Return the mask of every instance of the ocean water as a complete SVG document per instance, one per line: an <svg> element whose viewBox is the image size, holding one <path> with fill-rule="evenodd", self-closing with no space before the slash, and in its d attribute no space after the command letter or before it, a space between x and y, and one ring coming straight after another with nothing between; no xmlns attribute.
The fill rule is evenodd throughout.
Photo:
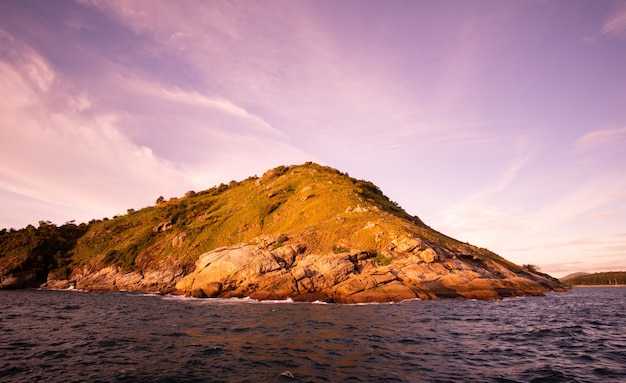
<svg viewBox="0 0 626 383"><path fill-rule="evenodd" d="M489 301L446 300L432 301L410 301L393 304L348 305L238 300L206 300L121 292L36 291L0 291L0 382L426 382L626 382L626 287L600 287L595 288L576 288L567 293L552 293L543 298L532 297Z"/></svg>

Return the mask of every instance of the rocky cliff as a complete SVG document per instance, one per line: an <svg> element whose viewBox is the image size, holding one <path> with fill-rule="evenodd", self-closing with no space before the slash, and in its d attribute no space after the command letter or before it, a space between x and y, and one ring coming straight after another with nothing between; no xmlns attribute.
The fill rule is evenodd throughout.
<svg viewBox="0 0 626 383"><path fill-rule="evenodd" d="M241 182L234 181L202 192L187 192L183 198L158 199L157 204L137 211L130 209L126 215L79 225L67 224L59 228L47 223L17 231L3 231L0 237L0 287L5 288L40 287L45 288L65 288L69 286L89 290L130 290L155 291L199 297L251 297L257 299L319 300L342 303L397 301L416 298L427 299L461 297L465 298L490 299L522 295L541 295L545 291L565 289L555 278L518 266L488 251L450 238L426 226L419 218L409 215L386 197L373 183L354 179L334 169L308 163L300 166L279 167L266 172L261 178L253 177ZM48 231L48 241L41 242L40 231ZM39 248L36 254L28 249Z"/></svg>

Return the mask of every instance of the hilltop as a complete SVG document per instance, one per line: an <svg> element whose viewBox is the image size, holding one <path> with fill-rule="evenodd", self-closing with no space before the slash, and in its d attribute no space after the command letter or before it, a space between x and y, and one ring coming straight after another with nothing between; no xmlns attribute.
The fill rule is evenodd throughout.
<svg viewBox="0 0 626 383"><path fill-rule="evenodd" d="M70 286L87 290L135 290L190 295L198 297L250 297L261 299L321 300L338 302L393 301L415 298L457 297L487 299L524 295L541 295L545 291L565 289L559 281L534 269L518 266L485 249L455 240L430 228L417 217L409 214L383 194L380 189L369 181L357 180L335 169L311 163L296 166L281 166L266 172L261 178L255 177L220 185L201 192L188 191L183 197L166 200L160 196L155 205L138 210L129 209L125 215L78 225L71 223L58 227L48 222L18 230L0 232L0 287L5 288L66 288Z"/></svg>

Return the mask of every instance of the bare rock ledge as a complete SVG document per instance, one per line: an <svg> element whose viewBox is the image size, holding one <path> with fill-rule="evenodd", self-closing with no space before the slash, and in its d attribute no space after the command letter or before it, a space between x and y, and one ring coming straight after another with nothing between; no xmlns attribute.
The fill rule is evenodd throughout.
<svg viewBox="0 0 626 383"><path fill-rule="evenodd" d="M554 282L538 275L520 275L497 263L489 260L477 260L471 257L443 256L417 239L406 238L393 245L393 262L385 266L376 263L372 255L362 251L354 250L339 254L314 254L306 252L306 245L299 243L286 245L273 249L262 244L244 244L216 249L200 256L194 271L177 282L172 293L202 298L223 297L248 297L261 300L292 299L296 301L320 301L341 303L390 302L412 299L463 298L488 300L514 296L531 295L542 296L544 291L561 290Z"/></svg>

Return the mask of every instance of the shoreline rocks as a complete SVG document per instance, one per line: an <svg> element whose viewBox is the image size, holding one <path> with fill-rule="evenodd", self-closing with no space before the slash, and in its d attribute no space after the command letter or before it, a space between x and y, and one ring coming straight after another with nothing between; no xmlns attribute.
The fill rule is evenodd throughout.
<svg viewBox="0 0 626 383"><path fill-rule="evenodd" d="M262 241L257 244L243 244L216 249L199 257L194 271L176 283L175 294L198 297L248 297L260 300L292 299L296 301L319 301L340 303L393 302L411 299L465 298L470 299L491 300L524 295L541 296L546 291L561 291L563 287L542 276L523 273L516 274L504 266L490 260L477 261L474 257L443 257L419 240L392 244L394 260L387 266L377 264L372 255L357 249L341 254L315 254L305 252L306 245L301 243L289 244L270 250L267 243ZM476 265L489 263L489 269Z"/></svg>
<svg viewBox="0 0 626 383"><path fill-rule="evenodd" d="M421 239L407 237L395 240L387 246L382 259L389 260L389 264L381 264L378 256L359 249L343 249L341 253L319 254L307 251L306 243L280 236L263 235L250 243L222 247L201 255L194 265L163 264L158 270L124 272L118 266L110 266L97 270L84 269L73 272L70 279L55 279L53 275L39 288L46 289L66 289L72 286L80 290L101 291L144 291L200 298L216 298L249 297L256 300L280 300L289 299L302 302L317 301L348 304L376 302L395 302L414 299L428 300L446 298L493 300L518 296L542 296L547 291L565 291L566 287L538 274L531 274L526 271L515 272L494 260L482 258L477 254L442 253Z"/></svg>

